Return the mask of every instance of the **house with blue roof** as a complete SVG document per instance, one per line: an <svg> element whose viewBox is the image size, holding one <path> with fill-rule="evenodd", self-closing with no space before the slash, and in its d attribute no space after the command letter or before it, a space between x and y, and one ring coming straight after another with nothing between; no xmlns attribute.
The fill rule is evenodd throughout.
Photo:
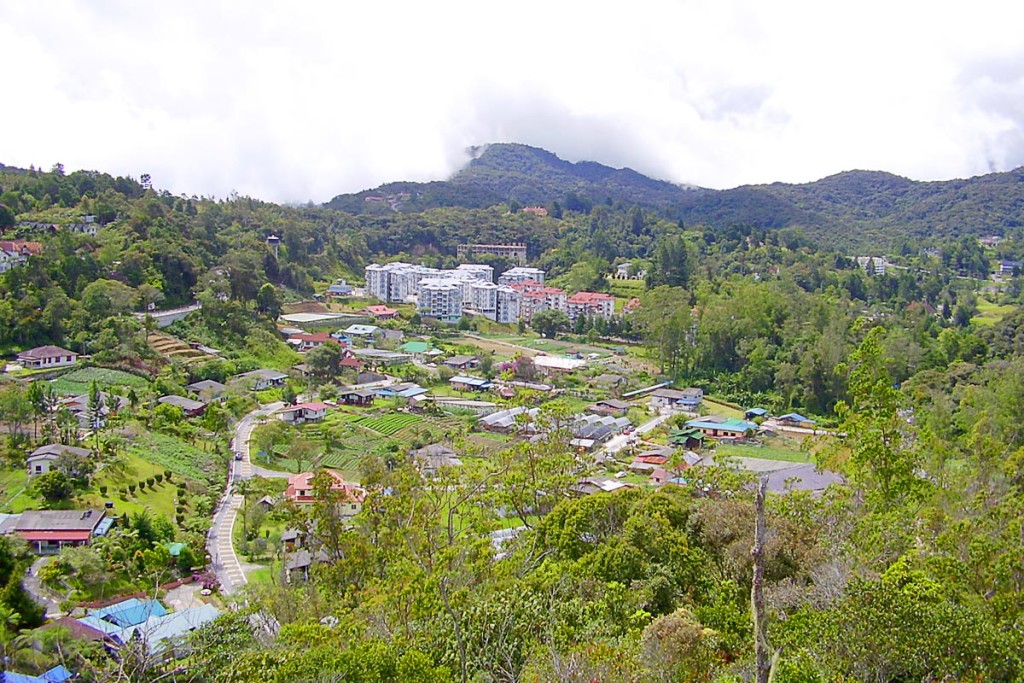
<svg viewBox="0 0 1024 683"><path fill-rule="evenodd" d="M756 407L755 408L751 408L745 411L744 415L745 419L749 420L753 420L757 418L763 418L767 416L768 412L765 408Z"/></svg>
<svg viewBox="0 0 1024 683"><path fill-rule="evenodd" d="M8 671L4 672L0 672L0 683L62 683L75 677L73 673L62 665L57 665L39 676L17 673Z"/></svg>
<svg viewBox="0 0 1024 683"><path fill-rule="evenodd" d="M461 391L483 391L489 389L492 385L491 381L486 379L461 375L456 375L449 380L452 388Z"/></svg>
<svg viewBox="0 0 1024 683"><path fill-rule="evenodd" d="M777 417L777 421L780 425L787 426L814 429L816 424L815 420L794 412Z"/></svg>

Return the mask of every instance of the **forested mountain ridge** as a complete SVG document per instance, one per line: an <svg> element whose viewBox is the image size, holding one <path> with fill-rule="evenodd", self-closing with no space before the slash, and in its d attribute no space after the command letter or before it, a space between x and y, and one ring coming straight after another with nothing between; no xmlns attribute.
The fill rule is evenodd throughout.
<svg viewBox="0 0 1024 683"><path fill-rule="evenodd" d="M901 241L925 238L948 239L968 235L999 235L1024 224L1024 169L962 179L922 182L879 171L848 170L810 183L749 185L726 190L687 187L649 178L630 169L614 169L595 162L570 163L545 150L516 144L494 144L483 147L467 165L449 180L426 183L395 182L355 194L338 195L324 206L353 213L414 212L440 207L482 208L506 201L584 211L596 204L626 204L657 210L671 220L717 228L741 225L767 229L797 228L817 242L853 248L892 246Z"/></svg>
<svg viewBox="0 0 1024 683"><path fill-rule="evenodd" d="M689 193L703 191L647 177L629 168L617 169L591 161L569 162L545 150L520 144L500 143L471 148L471 161L448 180L425 183L392 182L360 193L338 195L324 206L359 213L394 209L409 212L445 206L460 206L468 208L485 208L511 199L523 205L547 205L554 201L563 202L569 197L568 209L573 210L596 203L622 202L653 208L667 208ZM396 202L380 202L377 198L397 198ZM395 197L401 193L412 195L407 199Z"/></svg>

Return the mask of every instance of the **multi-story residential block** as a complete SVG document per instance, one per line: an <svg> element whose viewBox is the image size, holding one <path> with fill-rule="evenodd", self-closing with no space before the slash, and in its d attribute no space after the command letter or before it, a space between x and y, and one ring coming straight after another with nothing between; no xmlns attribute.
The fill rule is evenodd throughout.
<svg viewBox="0 0 1024 683"><path fill-rule="evenodd" d="M527 259L527 248L525 243L514 243L510 244L461 244L457 246L457 255L459 259L467 259L479 255L497 255L516 259L519 264L525 264Z"/></svg>
<svg viewBox="0 0 1024 683"><path fill-rule="evenodd" d="M566 300L566 313L572 323L581 315L589 317L600 317L606 319L610 319L614 313L614 297L606 293L586 292L577 292Z"/></svg>
<svg viewBox="0 0 1024 683"><path fill-rule="evenodd" d="M527 282L533 282L539 284L544 284L545 271L541 269L529 267L515 267L506 271L499 276L498 284L508 285L519 284Z"/></svg>
<svg viewBox="0 0 1024 683"><path fill-rule="evenodd" d="M420 315L435 318L444 322L456 322L462 317L463 299L463 285L460 281L448 278L426 278L419 283L419 291L417 303L417 310Z"/></svg>

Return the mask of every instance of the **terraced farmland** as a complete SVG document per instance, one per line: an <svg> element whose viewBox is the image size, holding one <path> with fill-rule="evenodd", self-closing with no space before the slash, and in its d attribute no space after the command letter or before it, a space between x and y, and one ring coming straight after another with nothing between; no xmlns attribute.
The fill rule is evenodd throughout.
<svg viewBox="0 0 1024 683"><path fill-rule="evenodd" d="M195 348L189 344L177 338L162 332L151 332L147 338L147 342L154 351L168 358L181 361L187 364L194 363L202 363L217 359L217 357Z"/></svg>
<svg viewBox="0 0 1024 683"><path fill-rule="evenodd" d="M404 413L395 413L377 417L362 417L352 421L353 423L387 436L393 435L409 425L423 422L422 418L418 416Z"/></svg>

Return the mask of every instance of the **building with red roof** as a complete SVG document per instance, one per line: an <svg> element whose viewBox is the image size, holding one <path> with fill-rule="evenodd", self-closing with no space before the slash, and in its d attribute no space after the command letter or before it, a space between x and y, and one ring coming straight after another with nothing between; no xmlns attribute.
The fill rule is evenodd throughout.
<svg viewBox="0 0 1024 683"><path fill-rule="evenodd" d="M319 476L327 475L332 478L330 489L332 495L336 495L339 503L345 516L354 516L361 508L366 494L365 490L357 484L351 482L347 482L341 474L332 470L326 469L315 472L306 472L294 475L288 479L288 485L285 491L285 499L297 505L305 505L312 504L318 501L315 479Z"/></svg>
<svg viewBox="0 0 1024 683"><path fill-rule="evenodd" d="M566 300L566 312L571 322L575 321L579 316L584 315L590 317L599 317L610 320L614 313L614 297L606 293L590 292L577 292Z"/></svg>
<svg viewBox="0 0 1024 683"><path fill-rule="evenodd" d="M366 307L365 311L378 320L388 320L396 318L398 315L398 310L389 307L385 305L371 305Z"/></svg>
<svg viewBox="0 0 1024 683"><path fill-rule="evenodd" d="M329 334L325 332L319 333L299 333L289 336L288 343L294 345L299 352L305 352L318 347L326 343L340 344L340 342Z"/></svg>

